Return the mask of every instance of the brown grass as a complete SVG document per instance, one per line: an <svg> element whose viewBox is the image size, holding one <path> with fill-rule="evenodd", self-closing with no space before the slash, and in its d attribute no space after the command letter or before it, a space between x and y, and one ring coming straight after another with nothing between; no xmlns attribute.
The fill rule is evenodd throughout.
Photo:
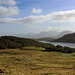
<svg viewBox="0 0 75 75"><path fill-rule="evenodd" d="M35 47L35 50L26 50L12 49L0 50L0 70L4 71L2 72L4 73L0 73L0 75L75 75L75 57L70 55L66 55L65 53L65 55L61 53L57 52L45 52L38 50L37 51ZM44 50L43 48L42 50Z"/></svg>

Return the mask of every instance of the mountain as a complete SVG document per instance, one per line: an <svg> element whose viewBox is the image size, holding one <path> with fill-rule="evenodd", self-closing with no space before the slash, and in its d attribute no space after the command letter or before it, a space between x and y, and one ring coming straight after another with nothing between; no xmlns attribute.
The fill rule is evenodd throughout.
<svg viewBox="0 0 75 75"><path fill-rule="evenodd" d="M48 37L53 38L60 33L56 31L43 31L31 37L34 38L41 38Z"/></svg>
<svg viewBox="0 0 75 75"><path fill-rule="evenodd" d="M15 35L16 36L26 38L30 38L36 34L37 33L31 33L25 34L24 33Z"/></svg>
<svg viewBox="0 0 75 75"><path fill-rule="evenodd" d="M43 31L39 33L34 33L22 34L14 35L16 36L26 38L41 38L48 37L53 38L60 33L56 31Z"/></svg>
<svg viewBox="0 0 75 75"><path fill-rule="evenodd" d="M73 33L75 32L68 30L66 30L62 32L57 35L56 38L59 38L67 34Z"/></svg>
<svg viewBox="0 0 75 75"><path fill-rule="evenodd" d="M14 36L26 38L59 38L66 34L73 33L73 31L65 30L67 31L60 32L62 33L55 31L42 31L39 33L33 33L23 34L25 33L13 35Z"/></svg>
<svg viewBox="0 0 75 75"><path fill-rule="evenodd" d="M62 42L71 43L75 43L75 33L71 33L73 34L67 34L62 37L55 40L52 42Z"/></svg>

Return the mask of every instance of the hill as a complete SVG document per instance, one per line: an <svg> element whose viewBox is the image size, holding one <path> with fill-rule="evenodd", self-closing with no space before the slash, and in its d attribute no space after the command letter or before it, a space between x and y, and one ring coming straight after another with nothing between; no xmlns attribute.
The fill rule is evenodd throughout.
<svg viewBox="0 0 75 75"><path fill-rule="evenodd" d="M44 38L35 38L35 40L40 41L53 41L57 38L59 38L67 34L73 33L75 32L68 30L66 30L61 32L57 35L55 36L51 36L55 38L47 37L47 36L45 37L41 36ZM52 35L47 35L50 36ZM45 34L46 36L46 33Z"/></svg>
<svg viewBox="0 0 75 75"><path fill-rule="evenodd" d="M75 43L75 33L71 33L73 34L67 34L62 37L55 40L53 41L56 42L62 42L71 43Z"/></svg>
<svg viewBox="0 0 75 75"><path fill-rule="evenodd" d="M21 38L13 36L3 36L1 37L0 38L0 49L24 49L24 47L31 47L29 46L34 47L32 46L38 47L45 48L46 51L50 52L51 51L58 52L67 53L71 53L75 52L75 49L73 48L66 47L58 46L60 45L55 46L49 43L43 43L30 39Z"/></svg>
<svg viewBox="0 0 75 75"><path fill-rule="evenodd" d="M66 30L61 32L55 37L58 38L59 38L67 34L70 34L75 32L68 30Z"/></svg>
<svg viewBox="0 0 75 75"><path fill-rule="evenodd" d="M51 44L47 44L41 43L37 41L31 39L21 38L13 36L3 36L1 37L0 38L0 49L13 48L11 49L16 48L18 48L30 46L37 46L42 47L40 46L44 47L47 46L45 47L50 46L55 46Z"/></svg>

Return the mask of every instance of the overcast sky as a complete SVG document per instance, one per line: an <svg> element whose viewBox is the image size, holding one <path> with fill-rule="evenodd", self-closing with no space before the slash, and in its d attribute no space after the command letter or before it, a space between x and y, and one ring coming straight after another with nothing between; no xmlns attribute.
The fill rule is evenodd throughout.
<svg viewBox="0 0 75 75"><path fill-rule="evenodd" d="M70 30L75 31L75 0L0 0L0 33L3 34L13 34L26 33L24 34L31 32L37 33L38 32L42 31L57 30L57 31Z"/></svg>

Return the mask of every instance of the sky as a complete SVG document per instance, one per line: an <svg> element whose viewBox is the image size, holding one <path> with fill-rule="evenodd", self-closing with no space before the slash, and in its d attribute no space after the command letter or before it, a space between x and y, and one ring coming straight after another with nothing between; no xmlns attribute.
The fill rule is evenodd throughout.
<svg viewBox="0 0 75 75"><path fill-rule="evenodd" d="M61 31L68 30L75 31L75 0L0 0L0 34L5 34L3 35L11 34L9 35L14 34L18 34L25 33L23 34L32 33L38 33L42 31L47 31L51 30L56 31Z"/></svg>

